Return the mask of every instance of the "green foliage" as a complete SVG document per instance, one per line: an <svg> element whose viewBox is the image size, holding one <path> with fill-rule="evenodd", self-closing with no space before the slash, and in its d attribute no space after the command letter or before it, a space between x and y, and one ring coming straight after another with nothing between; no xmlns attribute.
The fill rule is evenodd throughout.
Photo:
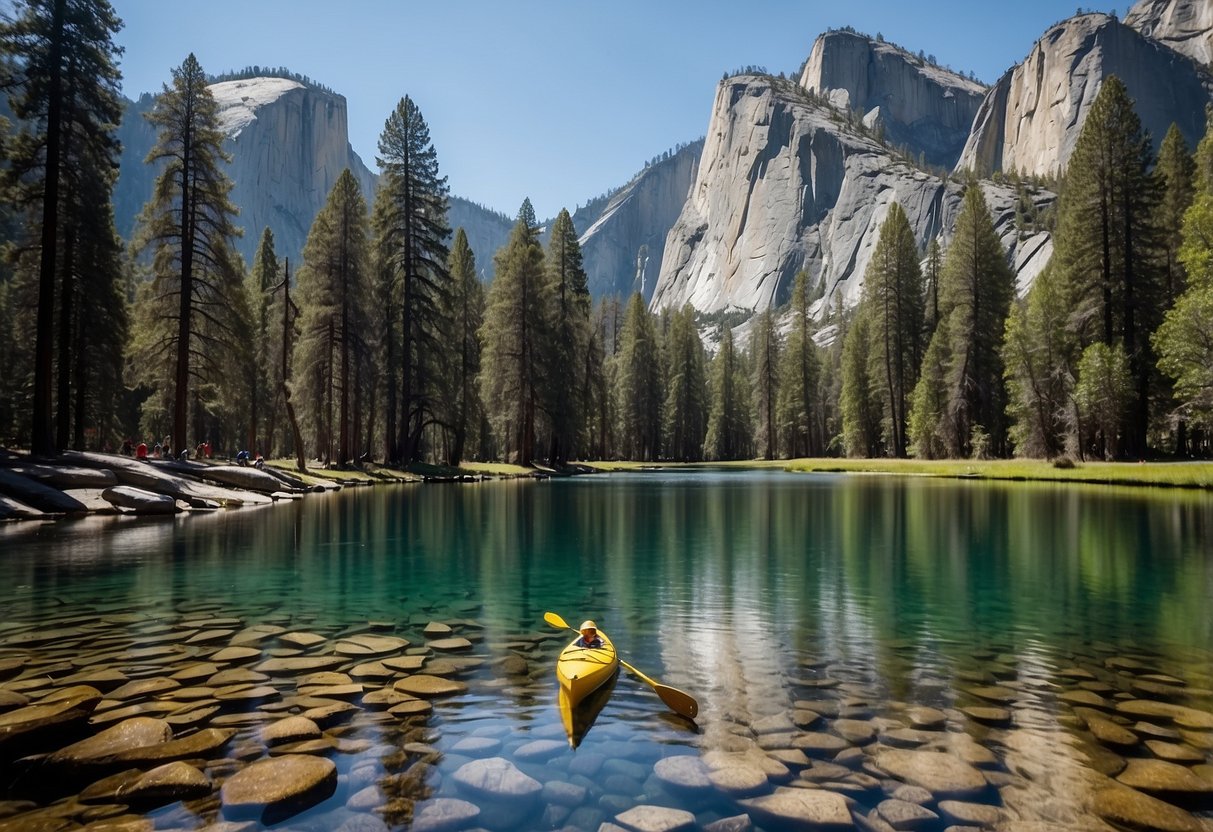
<svg viewBox="0 0 1213 832"><path fill-rule="evenodd" d="M223 168L229 158L222 149L223 135L219 129L217 106L207 87L207 78L192 53L173 73L172 87L166 85L147 118L158 130L158 139L146 161L162 166L150 200L142 210L135 242L135 250L152 254L152 283L142 294L133 349L136 378L147 387L161 390L166 376L170 379L171 398L145 402L142 425L155 436L169 426L163 420L171 414L172 442L178 449L193 445L186 425L192 415L196 433L202 433L200 404L207 406L215 416L221 401L219 390L237 374L230 372L244 361L250 323L242 285L242 265L230 241L241 232L233 223L236 211L229 196L232 185ZM194 402L189 395L192 383L196 384ZM166 374L165 365L170 360L173 370Z"/></svg>
<svg viewBox="0 0 1213 832"><path fill-rule="evenodd" d="M634 293L629 301L620 339L616 368L615 391L618 449L625 459L655 461L660 453L662 420L661 408L665 397L662 387L660 351L653 319L646 308L641 293Z"/></svg>
<svg viewBox="0 0 1213 832"><path fill-rule="evenodd" d="M774 459L779 449L779 436L777 414L781 344L774 322L773 314L769 309L757 316L751 339L753 422L755 429L756 454L766 459Z"/></svg>
<svg viewBox="0 0 1213 832"><path fill-rule="evenodd" d="M1213 194L1213 104L1206 105L1206 117L1207 121L1206 132L1199 143L1194 155L1195 169L1195 186L1198 191L1209 194Z"/></svg>
<svg viewBox="0 0 1213 832"><path fill-rule="evenodd" d="M942 385L914 397L925 409L912 415L911 441L919 448L920 455L933 455L935 440L942 441L949 456L971 456L971 440L976 427L989 436L990 452L1003 456L1006 446L1006 397L1000 348L1015 283L980 187L974 183L967 189L941 275L940 296L941 321L928 346L929 361L935 361L934 367L924 368L921 384Z"/></svg>
<svg viewBox="0 0 1213 832"><path fill-rule="evenodd" d="M536 422L543 368L542 331L548 319L544 289L546 282L543 253L532 207L528 198L522 204L508 243L495 257L495 277L490 287L484 324L481 331L483 370L480 377L481 394L503 458L521 465L529 465L535 457Z"/></svg>
<svg viewBox="0 0 1213 832"><path fill-rule="evenodd" d="M1075 389L1075 399L1082 426L1081 434L1088 446L1101 450L1105 459L1115 459L1119 451L1118 431L1123 423L1124 414L1132 402L1133 390L1128 357L1122 345L1118 343L1111 345L1097 342L1088 346L1083 352L1078 365L1078 379Z"/></svg>
<svg viewBox="0 0 1213 832"><path fill-rule="evenodd" d="M379 139L377 160L382 172L380 191L386 195L376 201L374 222L380 266L399 294L397 334L401 352L391 354L392 362L384 371L399 378L399 386L392 385L386 430L389 460L420 461L425 428L442 419L439 407L450 323L444 317L451 280L447 270L449 228L447 224L449 191L446 178L440 175L437 157L423 114L410 97L404 97L389 116Z"/></svg>
<svg viewBox="0 0 1213 832"><path fill-rule="evenodd" d="M463 228L456 231L447 266L452 282L447 317L453 325L452 335L457 341L447 382L445 411L450 414L450 442L447 463L455 467L463 460L469 435L478 440L484 420L484 410L475 382L481 366L481 350L479 331L483 324L485 302L484 289L477 276L475 257ZM473 442L472 447L478 447L483 443Z"/></svg>
<svg viewBox="0 0 1213 832"><path fill-rule="evenodd" d="M670 330L665 342L667 377L667 393L663 410L663 429L665 454L667 458L678 461L697 461L702 459L703 446L707 428L708 400L705 354L696 325L694 308L689 303L672 315Z"/></svg>
<svg viewBox="0 0 1213 832"><path fill-rule="evenodd" d="M1186 276L1179 260L1179 249L1183 239L1183 219L1194 198L1196 166L1183 137L1177 126L1173 122L1161 146L1156 172L1161 181L1162 197L1159 205L1158 222L1163 237L1163 305L1170 306L1183 291L1186 283Z"/></svg>
<svg viewBox="0 0 1213 832"><path fill-rule="evenodd" d="M544 408L551 422L549 461L557 465L580 455L584 441L582 436L589 393L585 379L590 325L591 301L578 238L568 211L563 208L552 226L547 257L548 282L545 288L549 320L544 330Z"/></svg>
<svg viewBox="0 0 1213 832"><path fill-rule="evenodd" d="M1057 275L1051 267L1047 267L1036 279L1026 299L1013 304L1007 321L1003 343L1004 372L1008 393L1008 414L1011 420L1010 438L1017 456L1055 458L1066 452L1067 437L1075 424L1072 402L1075 346L1066 328L1067 311Z"/></svg>
<svg viewBox="0 0 1213 832"><path fill-rule="evenodd" d="M1113 75L1106 79L1090 109L1072 155L1061 196L1054 259L1065 289L1066 307L1070 312L1068 328L1082 348L1098 341L1108 345L1121 341L1129 359L1137 396L1120 433L1130 456L1144 455L1154 371L1148 336L1161 318L1160 237L1157 226L1158 186L1150 171L1153 161L1150 139L1144 131L1123 83Z"/></svg>
<svg viewBox="0 0 1213 832"><path fill-rule="evenodd" d="M923 349L924 309L924 290L915 237L903 210L895 201L890 207L866 273L863 303L869 324L868 369L870 389L880 390L882 440L887 453L894 456L905 456L908 442L906 436L908 401L917 379Z"/></svg>
<svg viewBox="0 0 1213 832"><path fill-rule="evenodd" d="M879 389L873 388L868 368L870 363L871 323L865 309L861 307L844 338L841 356L841 392L840 403L843 439L845 452L848 456L875 456L881 454L880 435L880 414L883 408Z"/></svg>
<svg viewBox="0 0 1213 832"><path fill-rule="evenodd" d="M819 350L814 341L810 313L809 275L802 269L796 276L790 304L792 324L780 361L776 416L784 453L790 457L814 456L823 453L824 407L821 401L821 374Z"/></svg>
<svg viewBox="0 0 1213 832"><path fill-rule="evenodd" d="M948 427L948 380L951 338L948 330L949 320L945 318L936 329L924 356L919 379L913 392L908 427L909 446L908 450L913 456L924 459L941 459L950 455L953 442Z"/></svg>
<svg viewBox="0 0 1213 832"><path fill-rule="evenodd" d="M312 224L304 250L304 263L298 274L300 315L299 364L306 369L294 385L304 403L302 423L317 457L343 465L358 456L357 443L361 431L356 419L366 392L363 382L371 382L370 347L364 337L371 319L370 235L366 202L352 173L348 168L341 174Z"/></svg>
<svg viewBox="0 0 1213 832"><path fill-rule="evenodd" d="M739 356L735 347L732 331L726 328L721 331L720 347L711 365L711 408L705 440L705 457L715 460L733 460L751 457L753 452L750 413L749 385Z"/></svg>

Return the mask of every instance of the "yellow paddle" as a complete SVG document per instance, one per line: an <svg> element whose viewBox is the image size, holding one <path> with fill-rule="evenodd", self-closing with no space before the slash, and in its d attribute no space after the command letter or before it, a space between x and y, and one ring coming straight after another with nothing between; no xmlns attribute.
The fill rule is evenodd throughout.
<svg viewBox="0 0 1213 832"><path fill-rule="evenodd" d="M627 669L651 687L668 707L676 713L693 721L698 712L698 703L693 697L681 690L660 683L643 673L627 662L620 659L620 663ZM553 612L546 612L544 616L545 621L556 628L577 631L568 625L562 617Z"/></svg>

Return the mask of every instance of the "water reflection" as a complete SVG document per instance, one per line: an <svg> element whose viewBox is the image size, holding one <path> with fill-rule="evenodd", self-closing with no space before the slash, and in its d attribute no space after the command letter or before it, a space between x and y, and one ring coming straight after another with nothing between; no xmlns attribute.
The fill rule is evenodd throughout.
<svg viewBox="0 0 1213 832"><path fill-rule="evenodd" d="M387 817L407 822L418 796L467 798L452 775L471 761L502 754L537 781L570 783L586 790L580 803L536 806L515 821L592 828L639 801L689 808L702 824L737 812L739 794L716 782L710 798L678 791L652 775L656 761L678 753L763 769L767 789L803 779L848 794L866 815L888 795L867 766L885 746L939 749L984 771L1001 818L1095 827L1090 801L1127 758L1149 756L1144 745L1111 751L1093 738L1071 695L1079 690L1103 700L1102 712L1115 719L1115 703L1151 692L1149 675L1173 678L1185 685L1170 701L1208 712L1213 688L1213 497L1198 493L860 477L699 472L453 486L377 488L314 496L300 503L158 521L100 519L0 529L4 575L0 643L50 627L80 630L47 642L91 661L185 631L191 619L235 617L234 630L267 623L333 637L377 624L421 646L428 622L447 621L473 645L448 671L469 686L468 693L438 702L431 717L400 720L366 707L341 735L370 747L338 757L347 786L313 814L320 829L350 807L349 783L375 785L394 806ZM564 637L541 622L547 608L594 619L611 632L622 657L700 700L699 734L669 720L651 689L621 677L575 754L528 758L526 742L564 737L552 668ZM204 661L217 645L169 643L177 651L139 661ZM1174 740L1209 756L1209 731L1186 738L1168 724ZM923 729L914 709L936 708L943 721ZM296 680L274 676L269 682L292 696Z"/></svg>

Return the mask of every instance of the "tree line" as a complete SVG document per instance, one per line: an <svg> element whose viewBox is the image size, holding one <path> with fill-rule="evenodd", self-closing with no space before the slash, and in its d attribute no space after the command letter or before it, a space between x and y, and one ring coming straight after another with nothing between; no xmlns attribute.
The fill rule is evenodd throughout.
<svg viewBox="0 0 1213 832"><path fill-rule="evenodd" d="M827 455L1117 457L1208 452L1213 391L1213 133L1191 154L1173 127L1156 159L1122 83L1109 77L1092 105L1060 188L1054 256L1025 297L1020 298L978 181L969 182L946 252L934 240L920 252L904 211L894 203L887 211L856 308L817 303L824 288L800 272L784 306L736 326L730 315L704 316L689 307L652 313L640 295L591 302L574 222L565 210L552 223L546 247L530 202L524 200L486 291L465 233L448 226L449 193L425 119L407 96L387 117L378 143L379 189L365 195L349 170L340 175L310 229L301 263L281 261L265 228L250 269L233 250L239 227L209 80L192 54L174 70L148 117L159 137L147 161L160 171L129 249L114 232L111 197L118 166L117 19L106 0L27 0L0 29L1 67L16 123L3 125L5 158L0 224L7 239L0 281L0 423L5 442L28 442L36 453L117 445L124 436L166 437L174 452L199 445L344 464L366 459L400 464L498 459L556 464L590 458L698 460Z"/></svg>

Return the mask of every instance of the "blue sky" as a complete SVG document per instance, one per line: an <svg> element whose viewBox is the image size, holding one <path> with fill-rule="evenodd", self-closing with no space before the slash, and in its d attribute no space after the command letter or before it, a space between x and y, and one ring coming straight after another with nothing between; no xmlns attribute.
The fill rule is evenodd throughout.
<svg viewBox="0 0 1213 832"><path fill-rule="evenodd" d="M157 91L191 50L211 74L251 65L286 66L330 86L348 99L351 144L373 170L378 135L390 110L407 93L420 105L452 192L513 216L525 195L531 198L539 217L549 217L623 183L652 156L705 134L716 84L724 71L750 64L791 73L802 63L820 31L846 25L937 56L939 62L991 82L1024 56L1047 27L1077 10L1069 0L1019 0L1013 4L983 0L934 0L912 4L901 0L733 0L622 0L529 2L525 0L347 0L343 3L300 0L208 0L202 4L177 0L111 0L126 26L119 36L126 95ZM1124 2L1087 8L1128 10Z"/></svg>

